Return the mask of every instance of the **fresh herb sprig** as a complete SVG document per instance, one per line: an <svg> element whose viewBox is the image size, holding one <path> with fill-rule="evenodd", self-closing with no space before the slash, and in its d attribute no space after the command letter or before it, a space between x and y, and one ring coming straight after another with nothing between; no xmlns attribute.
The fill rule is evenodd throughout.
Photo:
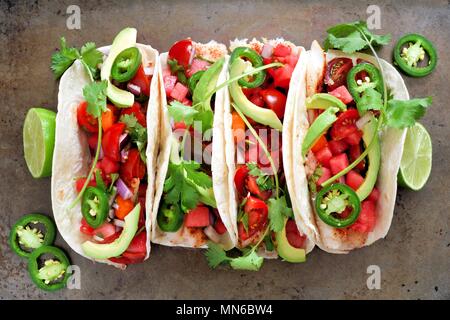
<svg viewBox="0 0 450 320"><path fill-rule="evenodd" d="M103 54L96 49L95 43L89 42L83 45L79 51L77 48L71 47L67 47L66 41L64 37L61 37L60 42L60 50L52 54L51 61L51 68L54 74L56 79L59 79L63 74L77 59L81 61L89 75L91 82L99 78L99 71L98 66L103 60Z"/></svg>
<svg viewBox="0 0 450 320"><path fill-rule="evenodd" d="M126 114L121 116L120 121L126 125L127 130L130 135L131 139L136 145L140 154L140 157L145 164L147 160L146 155L146 149L148 137L147 134L147 128L146 128L140 124L134 114Z"/></svg>

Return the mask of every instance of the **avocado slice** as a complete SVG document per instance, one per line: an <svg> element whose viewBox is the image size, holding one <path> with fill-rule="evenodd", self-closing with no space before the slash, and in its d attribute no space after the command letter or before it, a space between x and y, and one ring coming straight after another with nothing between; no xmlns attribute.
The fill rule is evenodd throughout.
<svg viewBox="0 0 450 320"><path fill-rule="evenodd" d="M306 105L307 109L327 109L330 107L336 107L340 109L340 111L343 111L347 110L347 107L341 100L334 96L330 94L326 93L318 93L306 99Z"/></svg>
<svg viewBox="0 0 450 320"><path fill-rule="evenodd" d="M110 80L111 70L113 64L117 56L124 50L136 46L137 32L136 28L125 28L117 34L111 46L110 51L108 56L104 62L101 69L101 80L107 80L108 84L106 92L109 99L112 103L118 107L123 108L131 107L134 102L134 95L127 91L118 88L112 84Z"/></svg>
<svg viewBox="0 0 450 320"><path fill-rule="evenodd" d="M368 153L368 167L365 179L363 183L356 192L361 202L370 195L377 181L378 173L380 168L381 158L381 147L378 135L376 131L377 129L377 124L378 120L372 115L370 119L363 128L363 141L366 148L368 147L371 142L372 136L375 139L374 144L371 148Z"/></svg>
<svg viewBox="0 0 450 320"><path fill-rule="evenodd" d="M138 229L138 225L140 213L140 204L138 203L130 213L125 217L125 221L123 230L119 237L114 241L108 244L104 244L96 243L89 241L84 242L81 246L84 253L89 257L96 259L106 259L120 256L124 252L125 252L133 239Z"/></svg>
<svg viewBox="0 0 450 320"><path fill-rule="evenodd" d="M302 144L302 155L305 156L314 144L320 137L324 133L330 128L337 119L336 113L340 110L338 107L328 107L324 112L320 114L312 124L308 130Z"/></svg>
<svg viewBox="0 0 450 320"><path fill-rule="evenodd" d="M278 255L284 260L288 262L295 263L306 262L306 254L305 249L296 248L290 245L286 235L286 225L288 220L289 219L285 218L284 226L282 230L276 233L276 242Z"/></svg>
<svg viewBox="0 0 450 320"><path fill-rule="evenodd" d="M233 81L230 85L229 90L234 102L239 108L242 113L251 118L255 121L261 124L269 126L277 130L282 131L282 124L280 120L276 114L272 110L259 107L247 99L237 81ZM241 59L237 59L230 65L230 79L232 79L241 76L246 70L249 64L249 63Z"/></svg>

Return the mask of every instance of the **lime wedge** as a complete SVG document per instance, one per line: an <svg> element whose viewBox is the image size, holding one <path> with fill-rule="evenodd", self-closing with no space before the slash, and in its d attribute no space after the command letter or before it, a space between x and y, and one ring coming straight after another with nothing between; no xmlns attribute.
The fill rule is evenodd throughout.
<svg viewBox="0 0 450 320"><path fill-rule="evenodd" d="M431 138L424 126L417 122L413 127L409 128L407 131L402 158L398 175L398 184L403 187L406 187L415 191L419 190L424 186L428 179L431 171L432 163L432 145Z"/></svg>
<svg viewBox="0 0 450 320"><path fill-rule="evenodd" d="M30 172L34 178L47 177L51 175L53 151L55 142L55 133L56 113L50 110L39 108L31 108L28 112L24 121L23 134L24 157Z"/></svg>

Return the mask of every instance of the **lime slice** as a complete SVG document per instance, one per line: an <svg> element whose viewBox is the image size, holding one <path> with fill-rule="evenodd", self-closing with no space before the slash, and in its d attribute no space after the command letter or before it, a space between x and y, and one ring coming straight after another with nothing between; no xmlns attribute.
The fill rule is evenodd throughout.
<svg viewBox="0 0 450 320"><path fill-rule="evenodd" d="M431 138L424 126L417 122L414 126L408 129L405 141L404 148L398 175L398 184L403 187L406 187L415 191L419 190L424 186L428 179L431 171L432 163L432 145Z"/></svg>
<svg viewBox="0 0 450 320"><path fill-rule="evenodd" d="M31 174L35 178L47 177L51 175L53 151L55 142L55 133L56 113L50 110L39 108L31 108L28 112L24 121L23 134L23 141L25 161Z"/></svg>

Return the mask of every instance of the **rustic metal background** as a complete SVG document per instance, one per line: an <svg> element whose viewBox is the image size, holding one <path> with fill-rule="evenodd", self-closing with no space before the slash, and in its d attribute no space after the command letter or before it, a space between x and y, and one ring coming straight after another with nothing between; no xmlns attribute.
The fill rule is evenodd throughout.
<svg viewBox="0 0 450 320"><path fill-rule="evenodd" d="M450 150L449 145L450 97L449 82L450 4L446 1L254 1L71 1L2 1L0 7L0 173L0 299L21 299L64 298L77 299L182 298L217 299L250 298L300 299L307 298L365 299L371 298L450 299L450 247L449 226ZM371 3L381 7L382 33L392 33L394 41L405 33L416 32L424 34L435 43L440 57L437 71L422 80L404 77L412 97L432 95L435 103L422 121L433 137L433 170L427 186L419 193L400 190L392 226L387 238L370 247L345 255L331 255L317 249L309 255L307 263L296 265L279 261L266 261L262 270L256 273L235 271L226 269L210 270L201 251L153 246L150 259L145 263L130 267L124 272L102 265L96 265L72 252L59 236L57 244L67 249L74 264L80 265L82 276L81 290L66 290L48 294L36 288L28 277L25 261L12 254L7 244L8 229L21 215L32 212L51 213L50 179L36 180L29 175L23 158L22 141L22 123L30 106L43 106L56 110L58 85L49 69L50 55L59 44L59 37L65 35L69 44L79 46L88 41L95 41L99 46L110 44L115 34L125 26L137 27L140 42L150 44L163 53L176 40L189 36L198 41L218 40L226 43L236 37L284 37L308 48L313 39L323 40L326 28L337 23L367 18L366 9ZM71 31L66 28L66 7L75 2L81 7L81 30ZM366 286L368 265L381 266L381 290L368 290ZM381 56L390 61L393 43L381 50Z"/></svg>

